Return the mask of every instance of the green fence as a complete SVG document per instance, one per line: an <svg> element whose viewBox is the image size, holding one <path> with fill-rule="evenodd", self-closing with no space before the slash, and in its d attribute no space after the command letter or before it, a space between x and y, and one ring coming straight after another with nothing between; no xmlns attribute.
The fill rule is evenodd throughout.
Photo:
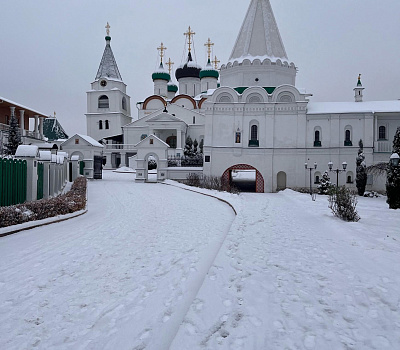
<svg viewBox="0 0 400 350"><path fill-rule="evenodd" d="M37 183L37 200L39 200L43 198L43 193L44 177L43 179L44 173L44 164L38 162L37 165L37 176L38 174Z"/></svg>
<svg viewBox="0 0 400 350"><path fill-rule="evenodd" d="M6 159L0 158L0 206L7 206L22 203L26 201L27 183L27 162L22 160Z"/></svg>

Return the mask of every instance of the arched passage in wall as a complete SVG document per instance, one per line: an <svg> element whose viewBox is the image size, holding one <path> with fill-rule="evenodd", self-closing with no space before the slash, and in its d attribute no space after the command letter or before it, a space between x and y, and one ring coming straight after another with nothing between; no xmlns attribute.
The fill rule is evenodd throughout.
<svg viewBox="0 0 400 350"><path fill-rule="evenodd" d="M255 168L249 165L245 164L239 164L232 166L225 171L222 176L222 183L225 190L230 190L231 186L236 184L234 182L235 172L239 173L243 170L248 170L250 175L250 171L255 171L254 180L254 191L248 191L251 192L264 193L264 181L263 177L259 171ZM246 172L242 172L245 176L246 176ZM251 179L250 177L249 181L249 183Z"/></svg>

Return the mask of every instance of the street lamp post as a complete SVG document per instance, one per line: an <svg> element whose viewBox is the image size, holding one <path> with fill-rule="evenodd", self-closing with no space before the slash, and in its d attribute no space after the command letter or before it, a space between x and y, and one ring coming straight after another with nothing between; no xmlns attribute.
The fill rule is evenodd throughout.
<svg viewBox="0 0 400 350"><path fill-rule="evenodd" d="M314 162L314 166L308 168L308 163L305 163L305 169L310 171L310 194L312 197L312 175L311 173L313 169L316 170L317 168L317 164L318 163Z"/></svg>
<svg viewBox="0 0 400 350"><path fill-rule="evenodd" d="M334 172L336 172L337 176L337 186L338 188L339 173L342 172L346 171L347 166L347 162L343 162L342 165L343 169L338 169L340 168L334 169L333 168L333 164L331 161L328 163L329 171Z"/></svg>
<svg viewBox="0 0 400 350"><path fill-rule="evenodd" d="M399 166L400 158L399 154L395 153L393 153L390 158L390 164L395 167Z"/></svg>

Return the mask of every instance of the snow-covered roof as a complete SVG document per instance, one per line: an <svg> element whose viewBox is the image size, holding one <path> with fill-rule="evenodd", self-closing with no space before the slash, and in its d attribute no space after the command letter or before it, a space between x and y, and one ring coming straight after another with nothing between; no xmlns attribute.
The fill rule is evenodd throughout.
<svg viewBox="0 0 400 350"><path fill-rule="evenodd" d="M236 42L229 60L231 62L251 57L251 61L256 57L264 58L269 58L274 61L278 59L288 60L287 56L272 9L271 5L269 0L252 0L238 36Z"/></svg>
<svg viewBox="0 0 400 350"><path fill-rule="evenodd" d="M82 138L93 146L97 147L101 147L103 148L104 146L95 140L91 137L87 135L77 134L75 134Z"/></svg>
<svg viewBox="0 0 400 350"><path fill-rule="evenodd" d="M47 151L44 150L40 151L39 152L39 156L41 160L46 161L51 161L52 157L52 155L51 151Z"/></svg>
<svg viewBox="0 0 400 350"><path fill-rule="evenodd" d="M71 157L71 161L78 161L79 160L79 156L78 155L74 155Z"/></svg>
<svg viewBox="0 0 400 350"><path fill-rule="evenodd" d="M394 101L378 101L356 102L309 102L307 109L307 114L334 114L357 113L371 113L400 112L400 100L396 100Z"/></svg>
<svg viewBox="0 0 400 350"><path fill-rule="evenodd" d="M25 110L30 111L33 113L46 118L49 116L30 108L25 106L21 104L15 102L11 100L5 98L1 96L0 97L0 101L3 101L7 103L15 106L21 109L21 110Z"/></svg>
<svg viewBox="0 0 400 350"><path fill-rule="evenodd" d="M122 77L121 76L114 56L110 45L110 41L106 41L106 45L100 65L95 79L97 80L101 78L114 79L118 81L122 81Z"/></svg>
<svg viewBox="0 0 400 350"><path fill-rule="evenodd" d="M16 151L15 156L18 157L31 157L35 158L39 156L39 150L37 146L33 145L19 145Z"/></svg>

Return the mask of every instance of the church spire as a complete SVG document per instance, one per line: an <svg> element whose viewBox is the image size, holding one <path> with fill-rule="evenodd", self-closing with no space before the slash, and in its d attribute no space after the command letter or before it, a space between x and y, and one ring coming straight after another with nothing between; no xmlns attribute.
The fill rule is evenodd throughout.
<svg viewBox="0 0 400 350"><path fill-rule="evenodd" d="M245 57L263 57L275 59L281 59L288 60L287 56L272 9L271 5L269 0L251 0L251 2L230 58L231 61Z"/></svg>
<svg viewBox="0 0 400 350"><path fill-rule="evenodd" d="M107 21L106 30L106 35L105 39L106 41L106 45L100 65L95 79L97 80L101 78L109 78L118 80L123 81L121 76L114 56L110 44L111 40L110 31L110 26Z"/></svg>

